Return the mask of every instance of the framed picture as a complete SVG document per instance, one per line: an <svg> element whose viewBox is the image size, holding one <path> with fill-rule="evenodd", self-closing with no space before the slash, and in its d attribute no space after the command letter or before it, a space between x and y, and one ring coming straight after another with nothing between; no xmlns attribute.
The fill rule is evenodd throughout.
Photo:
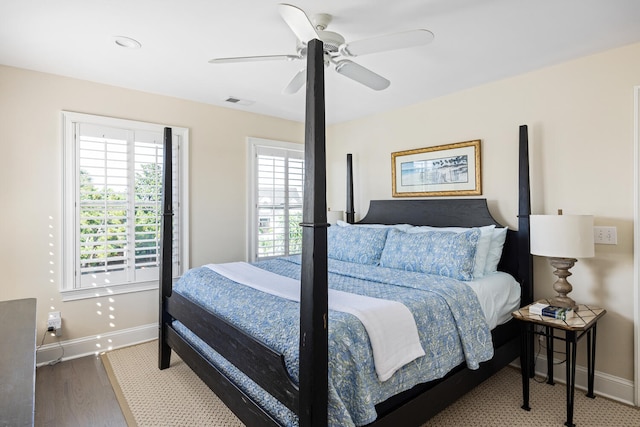
<svg viewBox="0 0 640 427"><path fill-rule="evenodd" d="M409 150L391 153L392 165L392 197L446 196L481 195L480 140L474 140L459 143Z"/></svg>

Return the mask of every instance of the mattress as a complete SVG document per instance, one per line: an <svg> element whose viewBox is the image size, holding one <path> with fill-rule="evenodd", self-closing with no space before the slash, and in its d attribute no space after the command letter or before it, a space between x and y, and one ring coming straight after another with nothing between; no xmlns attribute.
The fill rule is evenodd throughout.
<svg viewBox="0 0 640 427"><path fill-rule="evenodd" d="M521 292L521 288L517 281L508 273L497 271L476 280L464 282L473 290L477 297L490 329L494 329L497 326L505 323L511 319L511 313L520 307Z"/></svg>

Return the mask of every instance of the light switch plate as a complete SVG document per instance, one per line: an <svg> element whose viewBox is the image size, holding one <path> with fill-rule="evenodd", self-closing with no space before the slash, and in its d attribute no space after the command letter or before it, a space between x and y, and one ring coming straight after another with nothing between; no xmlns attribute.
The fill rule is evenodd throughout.
<svg viewBox="0 0 640 427"><path fill-rule="evenodd" d="M617 228L610 226L594 226L594 243L598 244L602 244L617 245Z"/></svg>

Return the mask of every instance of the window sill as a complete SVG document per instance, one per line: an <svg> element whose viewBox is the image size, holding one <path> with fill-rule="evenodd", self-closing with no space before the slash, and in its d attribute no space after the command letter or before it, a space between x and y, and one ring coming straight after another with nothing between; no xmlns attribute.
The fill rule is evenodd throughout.
<svg viewBox="0 0 640 427"><path fill-rule="evenodd" d="M77 289L61 290L62 301L70 301L94 298L122 294L145 291L158 289L158 281L151 281L149 282L145 282L99 287L83 288Z"/></svg>

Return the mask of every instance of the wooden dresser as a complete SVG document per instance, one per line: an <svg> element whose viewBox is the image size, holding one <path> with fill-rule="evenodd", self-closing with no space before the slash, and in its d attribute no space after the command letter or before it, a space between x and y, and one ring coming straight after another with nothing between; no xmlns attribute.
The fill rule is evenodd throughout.
<svg viewBox="0 0 640 427"><path fill-rule="evenodd" d="M36 324L36 298L9 301L0 301L0 334L2 345L0 345L0 426L34 426L35 392Z"/></svg>

